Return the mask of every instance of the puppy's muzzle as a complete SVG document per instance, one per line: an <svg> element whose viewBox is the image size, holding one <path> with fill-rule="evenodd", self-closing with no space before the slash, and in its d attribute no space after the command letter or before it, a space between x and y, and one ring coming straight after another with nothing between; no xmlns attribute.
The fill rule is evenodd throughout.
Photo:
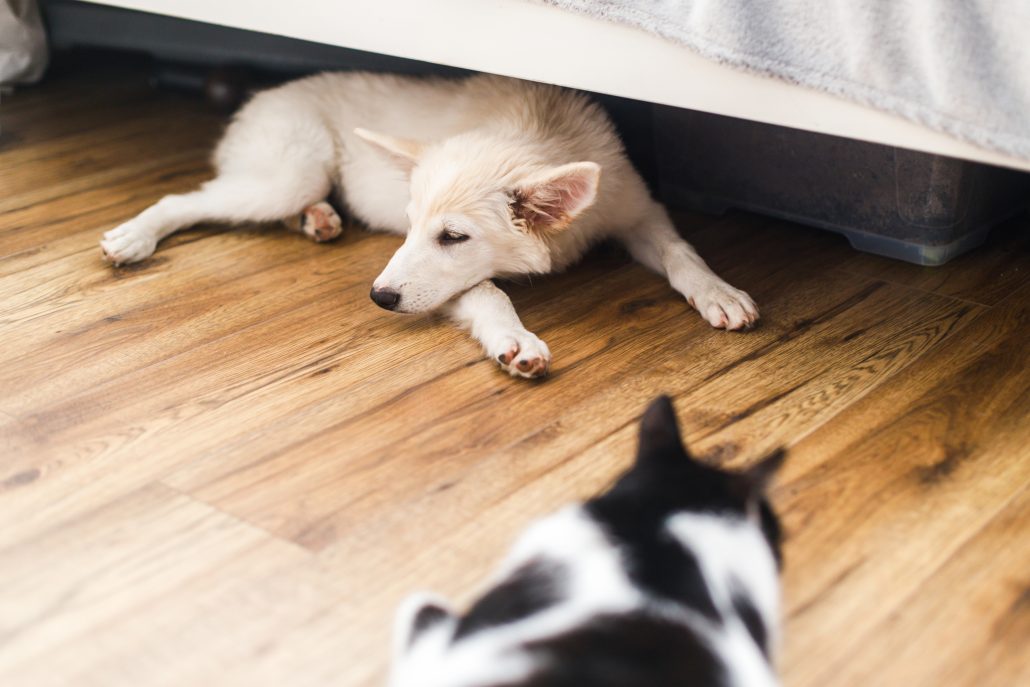
<svg viewBox="0 0 1030 687"><path fill-rule="evenodd" d="M385 288L377 288L373 287L371 291L370 296L373 302L380 307L391 311L396 309L401 299L401 294L393 289Z"/></svg>

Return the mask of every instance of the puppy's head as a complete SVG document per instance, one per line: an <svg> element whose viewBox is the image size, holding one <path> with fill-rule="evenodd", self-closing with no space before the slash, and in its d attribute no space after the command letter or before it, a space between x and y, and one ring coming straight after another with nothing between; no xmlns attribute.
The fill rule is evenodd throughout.
<svg viewBox="0 0 1030 687"><path fill-rule="evenodd" d="M784 459L780 450L743 472L726 472L694 459L684 447L670 398L662 397L651 403L641 423L636 462L602 495L538 521L522 535L493 584L463 613L452 610L447 603L426 594L411 598L399 612L391 687L552 687L712 684L774 685L772 662L778 631L778 585L775 560L779 546L778 525L765 497L766 486ZM684 609L692 617L707 617L711 623L683 622Z"/></svg>
<svg viewBox="0 0 1030 687"><path fill-rule="evenodd" d="M784 461L785 452L780 448L742 471L726 471L707 464L691 456L683 444L672 402L666 395L651 402L641 421L636 462L597 503L612 504L621 516L620 504L633 504L635 509L644 504L657 518L675 512L712 513L722 516L742 518L759 527L778 564L781 558L781 534L779 522L766 496L767 488Z"/></svg>
<svg viewBox="0 0 1030 687"><path fill-rule="evenodd" d="M410 179L410 201L406 211L410 226L406 240L373 284L372 297L379 306L399 312L416 313L432 310L484 280L497 276L544 273L552 268L548 240L566 227L595 201L600 177L600 166L592 162L575 162L554 166L534 164L525 145L469 132L431 145L358 129L355 133L374 147Z"/></svg>

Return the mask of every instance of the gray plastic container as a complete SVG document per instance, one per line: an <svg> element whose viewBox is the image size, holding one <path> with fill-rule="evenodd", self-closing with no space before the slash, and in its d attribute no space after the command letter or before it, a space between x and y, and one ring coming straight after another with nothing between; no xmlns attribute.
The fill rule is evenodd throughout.
<svg viewBox="0 0 1030 687"><path fill-rule="evenodd" d="M682 109L655 106L654 120L660 193L667 203L719 214L734 206L843 233L856 249L924 265L939 265L983 243L991 227L1030 205L1030 174L926 153Z"/></svg>

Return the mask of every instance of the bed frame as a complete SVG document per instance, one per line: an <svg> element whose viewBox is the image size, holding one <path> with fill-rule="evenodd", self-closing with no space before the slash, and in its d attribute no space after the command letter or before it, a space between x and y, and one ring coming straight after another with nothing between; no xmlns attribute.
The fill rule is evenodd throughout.
<svg viewBox="0 0 1030 687"><path fill-rule="evenodd" d="M778 80L753 75L703 59L690 50L640 30L590 18L530 0L305 0L293 3L276 0L94 0L100 4L150 12L438 64L517 77L650 102L840 136L1030 171L1030 162L986 150L900 118L832 96Z"/></svg>

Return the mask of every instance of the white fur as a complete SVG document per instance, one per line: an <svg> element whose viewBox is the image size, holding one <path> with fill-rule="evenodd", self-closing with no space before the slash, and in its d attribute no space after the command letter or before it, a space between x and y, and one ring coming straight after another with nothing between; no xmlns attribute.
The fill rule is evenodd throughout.
<svg viewBox="0 0 1030 687"><path fill-rule="evenodd" d="M309 218L323 216L314 210L332 193L370 228L406 235L406 239L373 285L400 292L399 312L423 312L443 307L472 332L492 358L514 353L502 366L513 374L531 377L546 373L551 357L545 344L523 328L505 295L490 284L489 279L557 271L576 261L591 244L606 237L618 238L641 263L664 275L714 327L745 328L759 317L752 299L718 278L674 229L664 209L654 201L629 162L605 113L582 95L549 86L484 75L461 80L423 79L361 73L312 76L256 95L234 118L213 156L217 176L192 193L168 196L135 218L106 233L101 243L106 258L117 265L148 258L162 238L201 221L243 222L284 220L305 212ZM333 238L340 231L330 222L304 231L318 240ZM441 231L458 232L469 239L449 246L440 243ZM532 222L513 214L512 197L519 197Z"/></svg>
<svg viewBox="0 0 1030 687"><path fill-rule="evenodd" d="M612 547L596 524L578 507L570 507L534 524L524 533L499 571L495 581L499 581L525 562L541 556L566 565L569 575L567 596L558 604L523 620L481 631L455 644L450 643L452 626L438 628L438 632L424 643L421 637L410 652L398 657L391 679L391 687L474 687L478 685L511 682L528 677L535 664L517 648L527 641L555 636L574 629L598 613L625 613L641 607L646 600L627 579L621 565L618 551Z"/></svg>
<svg viewBox="0 0 1030 687"><path fill-rule="evenodd" d="M499 361L504 370L514 376L533 377L546 373L552 356L547 345L534 334L525 329L507 295L489 280L484 280L449 306L449 314L460 325L469 329L471 333L482 345L488 356ZM523 369L518 368L517 361L527 361Z"/></svg>
<svg viewBox="0 0 1030 687"><path fill-rule="evenodd" d="M726 623L715 623L696 612L646 595L629 580L619 554L596 523L578 506L572 506L534 524L522 535L488 587L503 580L526 562L542 558L562 564L569 574L566 596L557 604L521 620L480 631L453 643L453 618L427 631L411 646L396 650L390 687L466 687L515 683L530 676L536 664L519 648L524 644L568 633L599 614L619 614L638 611L656 614L692 628L724 661L730 685L742 687L774 687L779 681L742 623L734 617L729 598L731 579L750 595L771 633L778 624L779 595L775 562L759 529L750 521L702 514L680 513L669 518L666 527L699 560L705 581ZM420 595L409 600L398 615L398 635L407 641L411 615L426 598Z"/></svg>
<svg viewBox="0 0 1030 687"><path fill-rule="evenodd" d="M777 682L764 655L760 652L744 625L736 616L732 607L731 594L734 587L745 593L761 616L769 636L770 653L774 655L778 644L780 594L776 562L760 530L751 520L733 519L712 514L680 513L669 518L666 527L682 545L693 552L701 568L707 587L722 617L727 619L726 625L711 633L729 669L734 685L773 685Z"/></svg>

